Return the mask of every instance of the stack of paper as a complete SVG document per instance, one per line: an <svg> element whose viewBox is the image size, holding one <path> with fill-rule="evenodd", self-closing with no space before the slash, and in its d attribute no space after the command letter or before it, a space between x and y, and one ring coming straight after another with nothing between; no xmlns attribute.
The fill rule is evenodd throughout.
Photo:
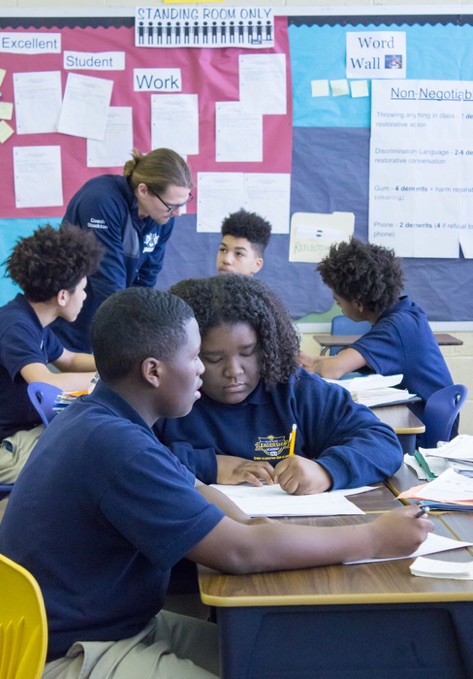
<svg viewBox="0 0 473 679"><path fill-rule="evenodd" d="M473 436L469 435L459 435L450 441L436 448L426 449L420 447L420 450L424 456L430 456L453 460L467 461L473 463Z"/></svg>
<svg viewBox="0 0 473 679"><path fill-rule="evenodd" d="M444 579L448 578L450 579L473 580L473 563L469 562L461 563L429 559L422 557L418 557L410 567L410 570L413 575L425 577L432 577Z"/></svg>
<svg viewBox="0 0 473 679"><path fill-rule="evenodd" d="M69 392L64 392L60 394L56 397L53 409L58 412L62 410L75 400L79 396L88 394L87 390L83 391Z"/></svg>
<svg viewBox="0 0 473 679"><path fill-rule="evenodd" d="M431 509L453 509L467 511L473 511L473 480L471 472L450 468L443 472L435 479L426 484L416 486L400 494L399 499L407 498L420 500L429 505Z"/></svg>
<svg viewBox="0 0 473 679"><path fill-rule="evenodd" d="M327 382L337 384L350 391L354 400L367 406L372 407L407 401L417 396L404 389L393 388L403 380L403 374L388 376L374 374L361 377L343 380L326 379Z"/></svg>

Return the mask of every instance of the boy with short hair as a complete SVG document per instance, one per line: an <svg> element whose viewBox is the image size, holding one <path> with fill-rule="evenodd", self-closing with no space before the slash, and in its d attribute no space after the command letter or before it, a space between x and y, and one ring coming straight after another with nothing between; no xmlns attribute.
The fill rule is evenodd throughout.
<svg viewBox="0 0 473 679"><path fill-rule="evenodd" d="M71 322L77 317L86 295L84 290L88 275L96 271L102 256L102 248L92 233L82 231L71 225L64 225L58 230L48 225L37 229L31 236L19 239L6 262L6 274L23 290L0 310L0 482L13 483L44 428L27 394L27 385L32 382L44 382L68 391L87 389L95 372L95 362L91 355L71 352L65 349L49 326L58 317ZM52 363L59 372L52 372L48 365Z"/></svg>
<svg viewBox="0 0 473 679"><path fill-rule="evenodd" d="M392 250L376 245L362 242L354 238L350 241L331 246L329 253L318 266L323 282L332 290L335 301L347 317L355 321L369 320L373 327L349 347L334 356L323 356L313 359L312 371L324 377L339 378L349 372L365 369L384 375L403 374L403 379L399 386L419 396L424 401L420 404L411 404L411 409L421 416L426 399L436 391L452 384L453 380L423 310L405 295L401 296L404 284L404 276L400 262Z"/></svg>
<svg viewBox="0 0 473 679"><path fill-rule="evenodd" d="M253 212L249 212L242 208L240 210L227 216L222 223L221 229L222 237L216 261L218 273L232 273L252 275L260 271L263 265L263 255L271 234L271 224L261 216Z"/></svg>
<svg viewBox="0 0 473 679"><path fill-rule="evenodd" d="M13 489L0 529L0 551L32 572L41 587L48 613L49 633L48 661L43 675L44 679L127 679L131 677L212 679L218 673L217 626L161 610L172 566L185 556L197 563L233 574L300 568L371 557L407 555L415 550L434 526L428 518L416 518L418 506L407 507L386 514L372 522L332 529L290 524L267 519L251 519L219 492L200 483L155 436L151 428L159 417L179 417L187 414L199 395L203 365L199 358L200 334L191 308L180 298L148 288L129 288L113 294L99 308L92 323L92 345L101 379L91 394L79 398L49 425Z"/></svg>

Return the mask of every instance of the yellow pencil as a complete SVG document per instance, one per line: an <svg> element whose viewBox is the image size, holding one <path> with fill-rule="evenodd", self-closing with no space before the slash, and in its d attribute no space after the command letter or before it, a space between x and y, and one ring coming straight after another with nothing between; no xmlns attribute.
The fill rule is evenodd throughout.
<svg viewBox="0 0 473 679"><path fill-rule="evenodd" d="M289 438L289 456L293 456L295 451L295 443L296 439L297 425L293 423L291 432Z"/></svg>

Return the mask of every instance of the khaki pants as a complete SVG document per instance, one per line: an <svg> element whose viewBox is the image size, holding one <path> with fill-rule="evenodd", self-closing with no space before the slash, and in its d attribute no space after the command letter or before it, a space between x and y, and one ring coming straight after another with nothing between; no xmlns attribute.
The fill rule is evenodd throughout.
<svg viewBox="0 0 473 679"><path fill-rule="evenodd" d="M167 611L161 611L139 634L131 638L113 642L84 642L78 641L72 645L65 657L47 663L43 675L43 679L134 679L214 679L218 678L218 652L217 625L198 619L180 615Z"/></svg>
<svg viewBox="0 0 473 679"><path fill-rule="evenodd" d="M0 444L0 483L11 484L15 482L20 472L41 435L44 431L44 425L39 425L30 430L24 431L19 431L12 435L2 440Z"/></svg>

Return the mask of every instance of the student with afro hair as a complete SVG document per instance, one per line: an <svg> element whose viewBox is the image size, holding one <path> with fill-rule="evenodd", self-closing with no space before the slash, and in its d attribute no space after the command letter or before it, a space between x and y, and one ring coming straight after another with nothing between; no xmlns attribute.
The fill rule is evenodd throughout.
<svg viewBox="0 0 473 679"><path fill-rule="evenodd" d="M74 321L81 309L86 296L85 289L88 276L97 270L104 251L92 232L83 231L72 225L64 224L58 230L49 225L38 228L32 235L19 239L5 263L6 273L23 291L0 309L0 483L11 483L15 480L44 428L27 394L27 385L32 382L45 382L66 391L87 389L95 372L95 363L92 355L72 352L64 348L49 326L57 317L69 322ZM53 365L57 372L50 370L49 364Z"/></svg>
<svg viewBox="0 0 473 679"><path fill-rule="evenodd" d="M339 378L348 372L364 370L384 375L403 374L403 379L399 386L420 397L423 403L411 404L411 408L421 417L426 400L436 391L453 384L451 375L423 310L402 293L404 285L404 276L400 262L392 250L373 244L367 244L354 239L332 246L328 256L317 266L323 281L332 291L334 299L346 316L355 321L369 321L373 326L366 334L335 356L322 356L311 360L312 366L302 359L306 367L322 377Z"/></svg>

